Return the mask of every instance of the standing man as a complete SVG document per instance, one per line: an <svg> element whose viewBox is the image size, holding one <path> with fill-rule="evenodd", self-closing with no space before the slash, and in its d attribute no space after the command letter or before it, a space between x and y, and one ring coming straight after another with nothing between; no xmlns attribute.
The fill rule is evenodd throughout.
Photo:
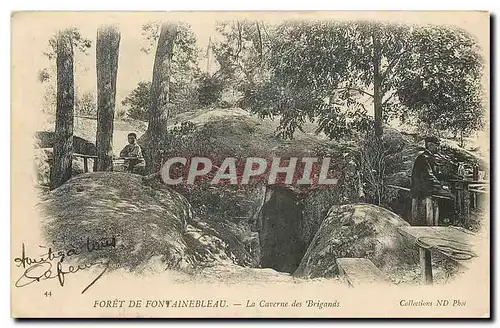
<svg viewBox="0 0 500 328"><path fill-rule="evenodd" d="M438 170L436 166L435 155L439 152L440 140L433 136L425 138L425 150L415 160L412 172L411 181L412 210L411 217L412 225L438 225L439 209L437 199L430 196L440 194L446 197L451 197L448 191L445 191L446 187L438 180Z"/></svg>
<svg viewBox="0 0 500 328"><path fill-rule="evenodd" d="M137 135L134 133L128 133L128 140L129 144L124 147L120 153L120 157L124 158L124 164L126 168L126 171L132 173L135 165L143 161L143 157L141 147L137 143Z"/></svg>

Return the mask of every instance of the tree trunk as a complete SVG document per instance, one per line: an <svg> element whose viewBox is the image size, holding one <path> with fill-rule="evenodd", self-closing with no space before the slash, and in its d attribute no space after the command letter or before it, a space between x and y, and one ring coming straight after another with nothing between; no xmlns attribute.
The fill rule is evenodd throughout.
<svg viewBox="0 0 500 328"><path fill-rule="evenodd" d="M379 36L379 26L374 26L372 37L373 43L373 58L374 94L374 121L375 135L376 139L381 140L383 132L383 117L382 102L383 92L381 86L382 78L380 70L381 60L381 48Z"/></svg>
<svg viewBox="0 0 500 328"><path fill-rule="evenodd" d="M171 71L171 63L174 45L177 34L177 28L176 24L166 23L161 26L160 35L158 41L154 63L151 89L150 94L150 102L149 119L147 135L148 143L144 154L146 163L146 169L150 174L160 170L162 162L162 154L161 150L163 149L167 130L167 120L169 112L169 86Z"/></svg>
<svg viewBox="0 0 500 328"><path fill-rule="evenodd" d="M73 136L74 106L74 83L73 60L73 48L72 39L70 34L63 31L57 35L56 47L57 87L56 114L55 131L55 140L53 150L53 168L51 174L51 189L55 189L71 178L72 172Z"/></svg>
<svg viewBox="0 0 500 328"><path fill-rule="evenodd" d="M120 34L117 28L113 26L103 26L97 30L96 51L97 89L97 130L96 137L97 157L96 171L112 171L113 167L113 149L112 149L116 92L116 84L119 52Z"/></svg>

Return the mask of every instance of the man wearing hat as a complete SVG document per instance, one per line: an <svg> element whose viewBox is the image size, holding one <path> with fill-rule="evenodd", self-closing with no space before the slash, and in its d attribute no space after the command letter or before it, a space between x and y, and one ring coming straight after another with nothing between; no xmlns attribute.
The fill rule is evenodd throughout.
<svg viewBox="0 0 500 328"><path fill-rule="evenodd" d="M134 133L128 133L128 140L129 144L126 145L120 153L120 157L122 157L125 159L124 164L126 168L127 172L133 172L134 166L141 162L142 162L143 157L142 153L141 148L137 143L137 135Z"/></svg>
<svg viewBox="0 0 500 328"><path fill-rule="evenodd" d="M445 188L441 182L437 178L438 172L435 157L439 150L440 142L437 137L433 136L425 138L425 149L416 159L412 170L411 183L412 209L412 225L438 225L439 209L436 199L430 196L438 194L443 194ZM449 197L449 191L445 194Z"/></svg>

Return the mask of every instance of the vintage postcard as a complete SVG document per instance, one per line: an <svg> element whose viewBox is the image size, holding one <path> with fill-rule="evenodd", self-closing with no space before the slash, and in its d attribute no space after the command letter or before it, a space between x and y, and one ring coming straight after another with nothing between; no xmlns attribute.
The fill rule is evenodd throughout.
<svg viewBox="0 0 500 328"><path fill-rule="evenodd" d="M490 112L489 108L490 20L488 12L319 12L262 12L16 12L12 14L12 119L11 316L18 318L54 317L169 318L387 318L490 318Z"/></svg>

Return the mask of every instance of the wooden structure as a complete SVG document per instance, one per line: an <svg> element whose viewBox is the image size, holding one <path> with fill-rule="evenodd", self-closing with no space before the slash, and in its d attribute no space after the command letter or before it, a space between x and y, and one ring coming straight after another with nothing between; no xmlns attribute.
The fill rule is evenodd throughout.
<svg viewBox="0 0 500 328"><path fill-rule="evenodd" d="M84 172L87 173L89 172L88 165L88 160L89 158L93 159L94 164L98 156L94 155L87 155L83 154L73 153L74 158L75 157L79 157L83 158L84 162ZM94 172L94 169L93 170Z"/></svg>
<svg viewBox="0 0 500 328"><path fill-rule="evenodd" d="M474 249L474 242L475 234L465 229L451 226L445 227L427 226L421 227L409 226L399 227L400 233L410 239L419 248L422 281L426 284L433 284L431 256L432 251L438 252L443 255L451 259L456 261L463 266L467 267L471 259L476 256Z"/></svg>
<svg viewBox="0 0 500 328"><path fill-rule="evenodd" d="M426 213L426 224L429 226L435 226L439 225L439 212L438 199L454 200L454 205L455 213L464 216L466 221L469 216L471 208L478 208L478 198L482 195L488 194L489 181L484 180L451 179L447 181L451 184L450 192L454 195L454 199L440 195L432 195L431 198L425 199ZM412 219L418 215L417 211L418 207L416 203L417 199L412 199L412 210L411 215ZM409 188L393 185L389 185L386 187L410 192Z"/></svg>
<svg viewBox="0 0 500 328"><path fill-rule="evenodd" d="M340 275L343 276L351 287L356 287L360 285L369 284L390 284L391 282L389 278L368 259L364 258L337 258L336 262L338 266Z"/></svg>
<svg viewBox="0 0 500 328"><path fill-rule="evenodd" d="M426 219L425 221L428 226L435 226L439 225L439 209L438 200L441 199L451 200L451 198L445 196L439 195L432 195L432 196L424 199L421 201L425 202L426 211ZM418 199L412 198L411 218L413 223L418 215ZM392 185L388 185L389 188L391 188L405 191L410 192L410 189L404 187Z"/></svg>
<svg viewBox="0 0 500 328"><path fill-rule="evenodd" d="M88 161L89 158L93 160L94 164L97 159L97 156L95 155L90 155L75 153L73 153L73 156L83 158L84 164L84 172L87 173L89 172ZM119 157L113 159L114 161L119 160L131 160L136 159L138 158L132 157ZM93 172L95 171L95 165L93 165L92 173Z"/></svg>
<svg viewBox="0 0 500 328"><path fill-rule="evenodd" d="M450 179L449 181L451 184L451 191L455 196L455 203L454 205L456 213L468 217L470 213L470 209L478 207L478 199L479 195L489 193L486 189L489 185L489 181L473 179L474 180L460 179Z"/></svg>

